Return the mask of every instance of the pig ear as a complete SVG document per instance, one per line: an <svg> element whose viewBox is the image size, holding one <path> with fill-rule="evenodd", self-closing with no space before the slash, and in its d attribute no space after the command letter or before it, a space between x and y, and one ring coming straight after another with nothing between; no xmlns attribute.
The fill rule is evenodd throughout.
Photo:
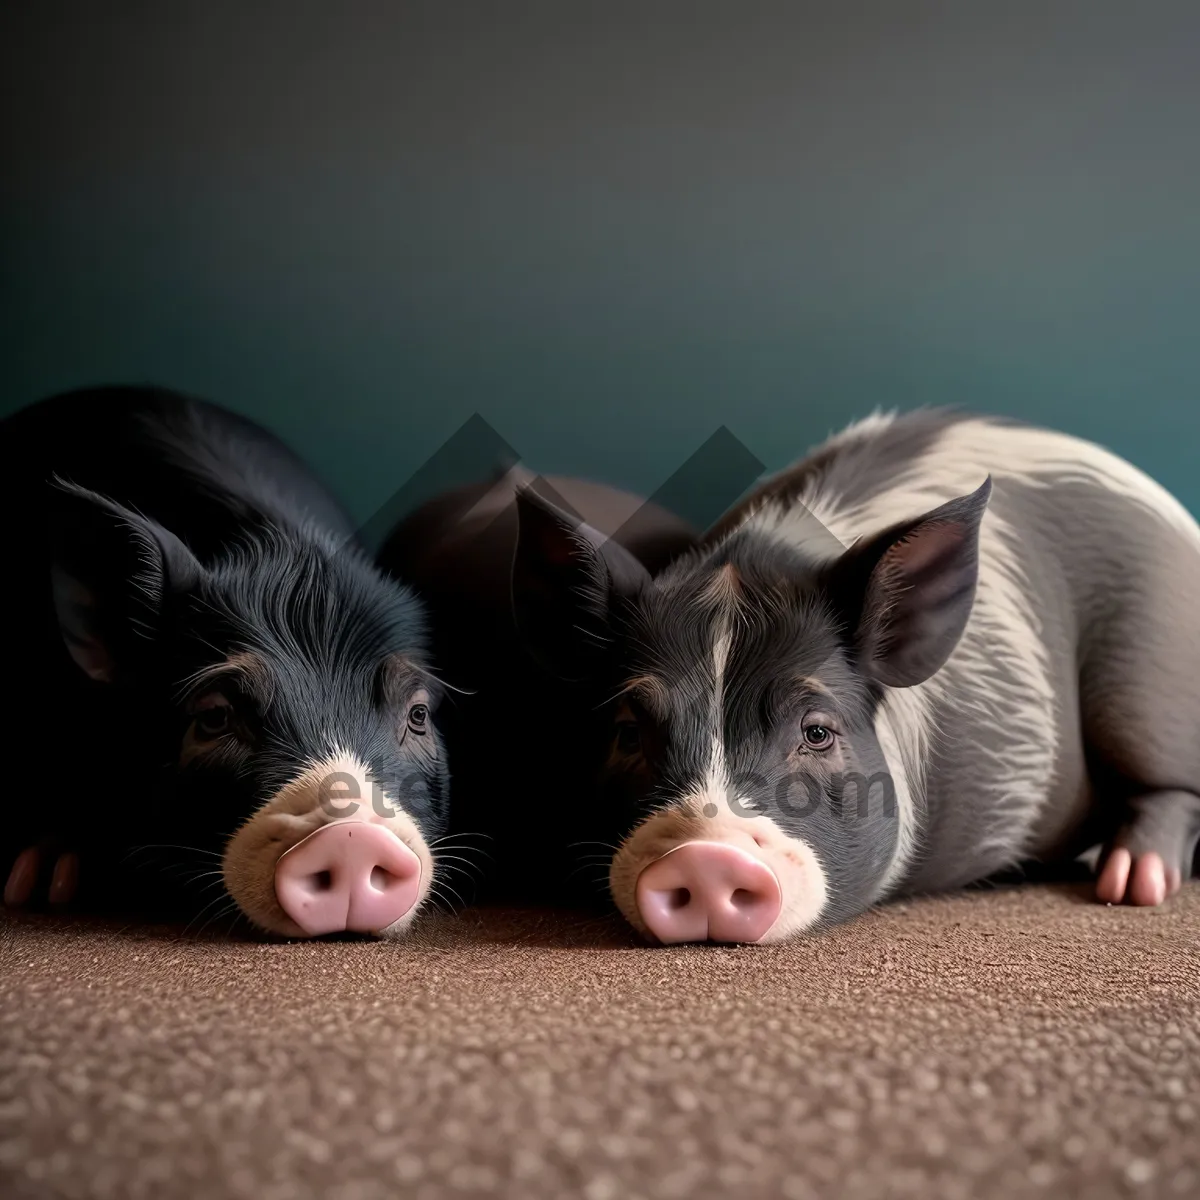
<svg viewBox="0 0 1200 1200"><path fill-rule="evenodd" d="M52 520L52 587L55 610L67 648L77 665L94 680L108 682L134 668L160 631L164 603L170 593L191 587L203 572L198 562L178 538L156 523L96 493L56 479Z"/></svg>
<svg viewBox="0 0 1200 1200"><path fill-rule="evenodd" d="M586 677L608 637L608 620L615 597L633 595L650 580L649 572L634 555L528 484L517 489L518 534L511 575L513 611L517 629L527 649L550 672L560 678L577 681Z"/></svg>
<svg viewBox="0 0 1200 1200"><path fill-rule="evenodd" d="M993 487L990 475L975 493L952 500L918 518L894 526L847 551L834 569L836 588L853 629L862 664L877 681L892 687L907 687L922 683L942 667L960 640L973 607L978 575L979 529Z"/></svg>

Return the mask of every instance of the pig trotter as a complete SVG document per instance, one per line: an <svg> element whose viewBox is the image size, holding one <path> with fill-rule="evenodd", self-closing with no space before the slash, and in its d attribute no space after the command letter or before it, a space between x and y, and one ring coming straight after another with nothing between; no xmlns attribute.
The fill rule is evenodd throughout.
<svg viewBox="0 0 1200 1200"><path fill-rule="evenodd" d="M1125 902L1138 906L1157 906L1176 893L1193 871L1193 862L1200 837L1200 797L1183 791L1165 791L1142 794L1130 802L1128 818L1107 848L1101 861L1095 894L1099 901L1114 904Z"/></svg>
<svg viewBox="0 0 1200 1200"><path fill-rule="evenodd" d="M45 844L25 848L14 859L8 873L3 893L4 907L23 908L36 904L45 886L45 897L52 906L64 906L70 904L77 894L79 879L79 856L71 851L57 853Z"/></svg>
<svg viewBox="0 0 1200 1200"><path fill-rule="evenodd" d="M21 852L14 861L8 876L4 891L4 902L7 907L22 907L28 904L36 887L41 859L41 855L37 847L30 847Z"/></svg>
<svg viewBox="0 0 1200 1200"><path fill-rule="evenodd" d="M79 876L79 856L72 851L60 855L55 863L48 894L48 900L51 905L68 905L75 897L78 888Z"/></svg>

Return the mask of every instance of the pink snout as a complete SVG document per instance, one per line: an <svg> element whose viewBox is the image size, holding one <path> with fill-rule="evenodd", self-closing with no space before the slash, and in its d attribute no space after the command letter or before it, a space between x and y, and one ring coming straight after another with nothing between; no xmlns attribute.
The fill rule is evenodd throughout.
<svg viewBox="0 0 1200 1200"><path fill-rule="evenodd" d="M776 921L782 908L782 891L775 873L757 857L732 845L720 842L695 841L681 845L641 870L636 886L636 902L639 913L649 930L662 943L700 942L704 941L753 943L761 939Z"/></svg>
<svg viewBox="0 0 1200 1200"><path fill-rule="evenodd" d="M380 932L405 916L415 905L420 891L421 864L416 854L384 825L355 820L346 820L325 825L280 856L275 872L275 889L278 902L290 918L310 937L339 932Z"/></svg>

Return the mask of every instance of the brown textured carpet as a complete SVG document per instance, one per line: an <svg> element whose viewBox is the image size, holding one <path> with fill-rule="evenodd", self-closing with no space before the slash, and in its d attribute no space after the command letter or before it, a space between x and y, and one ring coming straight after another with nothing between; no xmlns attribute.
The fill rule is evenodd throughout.
<svg viewBox="0 0 1200 1200"><path fill-rule="evenodd" d="M1200 883L1159 911L1095 907L1076 888L1025 887L911 903L872 914L826 937L781 948L639 948L616 926L538 912L475 912L431 922L419 943L281 944L183 939L167 929L0 917L0 1193L10 1196L351 1198L581 1195L590 1200L700 1196L865 1197L1200 1196Z"/></svg>

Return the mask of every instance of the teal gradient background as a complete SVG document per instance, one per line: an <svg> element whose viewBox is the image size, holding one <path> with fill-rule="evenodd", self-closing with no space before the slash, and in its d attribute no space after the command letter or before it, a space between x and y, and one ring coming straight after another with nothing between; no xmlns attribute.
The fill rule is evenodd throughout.
<svg viewBox="0 0 1200 1200"><path fill-rule="evenodd" d="M722 423L774 470L838 426L875 408L950 402L1034 419L1097 439L1131 458L1200 512L1200 4L1110 3L605 3L39 3L5 5L0 23L3 81L3 412L70 385L147 380L195 390L267 422L316 463L360 518L366 518L476 411L537 469L586 475L650 492Z"/></svg>

